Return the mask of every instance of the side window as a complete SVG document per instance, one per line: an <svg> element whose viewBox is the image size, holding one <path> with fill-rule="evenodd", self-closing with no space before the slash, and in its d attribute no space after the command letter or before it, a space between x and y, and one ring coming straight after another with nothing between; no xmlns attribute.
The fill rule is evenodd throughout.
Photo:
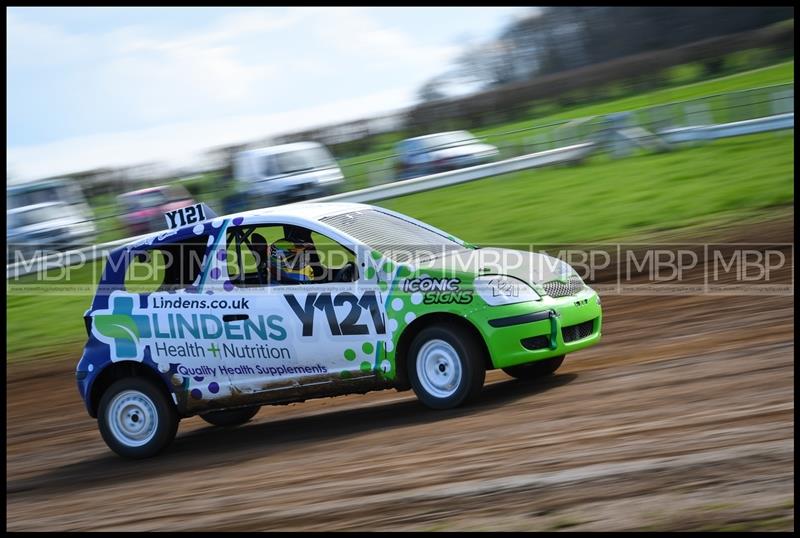
<svg viewBox="0 0 800 538"><path fill-rule="evenodd" d="M349 263L356 264L356 258L354 253L334 240L316 232L311 232L311 239L318 254L320 264L329 269L340 269L344 267Z"/></svg>
<svg viewBox="0 0 800 538"><path fill-rule="evenodd" d="M133 293L149 293L159 291L175 291L184 289L194 284L202 272L208 248L208 235L203 235L146 250L139 251L131 256L126 269L125 286L126 290Z"/></svg>
<svg viewBox="0 0 800 538"><path fill-rule="evenodd" d="M125 276L125 290L131 293L151 293L160 289L164 281L166 270L166 262L164 254L160 249L154 249L133 254L129 262Z"/></svg>
<svg viewBox="0 0 800 538"><path fill-rule="evenodd" d="M357 281L358 273L355 254L344 246L325 236L300 226L279 225L245 226L229 228L226 247L228 274L232 283L239 287L339 282Z"/></svg>
<svg viewBox="0 0 800 538"><path fill-rule="evenodd" d="M236 286L256 286L269 284L266 266L268 262L268 247L283 237L283 225L262 225L260 226L245 226L229 228L227 233L226 252L227 269L230 280Z"/></svg>

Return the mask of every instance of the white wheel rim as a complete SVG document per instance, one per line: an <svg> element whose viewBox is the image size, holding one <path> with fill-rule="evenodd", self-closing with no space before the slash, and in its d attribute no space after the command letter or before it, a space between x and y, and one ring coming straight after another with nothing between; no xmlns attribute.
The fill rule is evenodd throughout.
<svg viewBox="0 0 800 538"><path fill-rule="evenodd" d="M450 344L443 340L435 339L427 342L419 350L416 360L417 375L422 386L426 392L438 398L446 398L452 396L459 388L462 378L462 368L458 353Z"/></svg>
<svg viewBox="0 0 800 538"><path fill-rule="evenodd" d="M106 417L112 433L117 440L127 446L132 447L143 446L153 438L157 430L158 418L155 403L147 396L141 392L133 390L126 390L116 395L109 405Z"/></svg>

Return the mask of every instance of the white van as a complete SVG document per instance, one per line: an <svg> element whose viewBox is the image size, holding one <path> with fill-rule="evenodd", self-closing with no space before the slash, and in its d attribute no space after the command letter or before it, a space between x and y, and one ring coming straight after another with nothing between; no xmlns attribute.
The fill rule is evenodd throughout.
<svg viewBox="0 0 800 538"><path fill-rule="evenodd" d="M300 142L242 151L234 158L234 177L237 183L237 190L251 198L267 198L271 204L287 203L333 194L335 186L342 183L343 177L341 170L325 146L315 142Z"/></svg>

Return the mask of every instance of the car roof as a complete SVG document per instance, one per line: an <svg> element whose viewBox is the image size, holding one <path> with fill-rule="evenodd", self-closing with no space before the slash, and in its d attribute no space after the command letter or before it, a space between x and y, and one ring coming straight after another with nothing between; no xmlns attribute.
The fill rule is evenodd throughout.
<svg viewBox="0 0 800 538"><path fill-rule="evenodd" d="M293 143L270 146L245 150L241 153L260 155L270 155L280 153L316 148L324 148L323 144L311 141L302 141Z"/></svg>
<svg viewBox="0 0 800 538"><path fill-rule="evenodd" d="M53 178L41 180L29 181L10 183L7 186L7 190L13 192L22 192L48 189L48 188L65 186L71 183L69 178Z"/></svg>
<svg viewBox="0 0 800 538"><path fill-rule="evenodd" d="M357 203L331 202L298 202L289 204L267 208L261 208L248 211L229 214L207 219L204 223L240 217L264 216L274 220L292 220L319 221L323 218L362 210L381 209L372 205ZM148 242L148 238L164 234L165 229L139 237L124 244L118 248L122 249ZM192 228L192 224L175 229L179 230Z"/></svg>
<svg viewBox="0 0 800 538"><path fill-rule="evenodd" d="M252 210L236 215L231 215L231 217L240 216L267 216L275 218L286 217L300 218L315 221L325 217L361 210L372 209L375 207L367 204L336 202L300 202L298 203L289 204L267 208L263 208Z"/></svg>
<svg viewBox="0 0 800 538"><path fill-rule="evenodd" d="M124 193L118 196L120 197L133 196L159 191L167 190L167 186L158 186L156 187L150 187Z"/></svg>
<svg viewBox="0 0 800 538"><path fill-rule="evenodd" d="M475 136L467 131L463 130L459 130L457 131L450 131L435 133L404 139L403 142L412 141L422 140L448 134L468 134L471 138Z"/></svg>
<svg viewBox="0 0 800 538"><path fill-rule="evenodd" d="M45 202L23 206L7 210L7 214L16 214L30 211L43 208L55 206L66 206L70 205L62 201L53 201L49 202Z"/></svg>

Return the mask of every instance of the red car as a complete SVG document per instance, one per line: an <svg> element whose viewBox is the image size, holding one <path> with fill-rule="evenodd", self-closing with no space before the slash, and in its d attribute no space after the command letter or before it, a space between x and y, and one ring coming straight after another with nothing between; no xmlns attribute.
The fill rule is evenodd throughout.
<svg viewBox="0 0 800 538"><path fill-rule="evenodd" d="M142 189L126 193L117 197L118 201L125 212L121 218L126 228L131 235L139 235L161 230L167 228L164 216L166 212L192 205L195 202L185 188L179 185L169 185Z"/></svg>

